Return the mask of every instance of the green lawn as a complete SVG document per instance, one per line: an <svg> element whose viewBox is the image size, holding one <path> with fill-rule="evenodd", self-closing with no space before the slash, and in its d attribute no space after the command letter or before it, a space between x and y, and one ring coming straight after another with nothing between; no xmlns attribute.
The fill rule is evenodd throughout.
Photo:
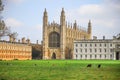
<svg viewBox="0 0 120 80"><path fill-rule="evenodd" d="M0 80L120 80L120 61L106 60L33 60L29 61L0 61ZM97 68L98 64L101 64L101 68ZM92 64L92 67L87 67L88 64Z"/></svg>

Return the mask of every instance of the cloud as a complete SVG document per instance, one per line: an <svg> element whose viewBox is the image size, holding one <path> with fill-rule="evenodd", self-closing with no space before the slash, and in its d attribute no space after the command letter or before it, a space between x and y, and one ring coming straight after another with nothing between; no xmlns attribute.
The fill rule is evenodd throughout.
<svg viewBox="0 0 120 80"><path fill-rule="evenodd" d="M74 20L78 20L77 21L79 25L85 27L83 26L87 26L84 24L88 23L89 19L94 20L102 17L99 15L102 15L104 12L103 6L102 8L101 5L95 4L88 4L86 5L81 5L81 6L77 8L72 10L68 10L67 15L66 13L68 20L72 21L73 24Z"/></svg>
<svg viewBox="0 0 120 80"><path fill-rule="evenodd" d="M9 3L13 3L18 4L23 2L24 1L26 0L5 0L9 2Z"/></svg>
<svg viewBox="0 0 120 80"><path fill-rule="evenodd" d="M69 9L67 13L66 11L66 15L68 19L68 20L72 21L72 24L76 18L78 24L83 27L86 27L87 28L88 23L87 25L89 19L91 19L92 23L93 35L95 35L99 36L104 35L109 37L113 35L115 34L113 33L119 33L118 29L120 30L119 24L120 20L120 0L104 0L103 3L99 4L88 4L82 5L77 8L70 10Z"/></svg>
<svg viewBox="0 0 120 80"><path fill-rule="evenodd" d="M79 23L80 21L84 23L88 21L89 19L94 20L92 21L96 23L93 23L97 25L96 26L100 25L106 27L116 27L113 25L118 24L116 20L119 20L120 21L119 17L120 19L120 16L117 14L120 14L120 13L117 12L120 11L120 6L114 3L110 2L109 3L108 5L106 1L105 3L101 4L91 4L83 5L78 8L71 11L66 14L68 14L68 18L73 17L69 20L72 20L77 19Z"/></svg>
<svg viewBox="0 0 120 80"><path fill-rule="evenodd" d="M102 7L100 5L94 4L90 4L86 5L82 5L78 10L78 13L82 15L90 15L93 14L91 15L96 14L101 14L103 11Z"/></svg>
<svg viewBox="0 0 120 80"><path fill-rule="evenodd" d="M5 21L6 25L12 27L19 27L23 26L23 23L13 18L7 18Z"/></svg>
<svg viewBox="0 0 120 80"><path fill-rule="evenodd" d="M119 13L120 15L120 0L106 0L103 5L105 5L106 9L109 14L107 15L111 14L114 15L115 18L116 16L120 18Z"/></svg>
<svg viewBox="0 0 120 80"><path fill-rule="evenodd" d="M36 27L37 30L41 30L42 32L42 25L41 24L37 24Z"/></svg>

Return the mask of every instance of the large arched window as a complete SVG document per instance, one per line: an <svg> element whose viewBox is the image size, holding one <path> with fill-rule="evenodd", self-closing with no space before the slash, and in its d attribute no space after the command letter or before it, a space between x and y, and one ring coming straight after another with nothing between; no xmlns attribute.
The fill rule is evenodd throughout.
<svg viewBox="0 0 120 80"><path fill-rule="evenodd" d="M49 47L60 47L60 36L57 32L53 32L49 34Z"/></svg>

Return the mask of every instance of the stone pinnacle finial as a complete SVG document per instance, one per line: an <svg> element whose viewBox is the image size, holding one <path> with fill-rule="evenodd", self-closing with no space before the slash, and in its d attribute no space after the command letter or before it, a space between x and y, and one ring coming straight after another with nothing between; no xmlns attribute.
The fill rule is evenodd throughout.
<svg viewBox="0 0 120 80"><path fill-rule="evenodd" d="M62 8L62 13L65 13L64 8Z"/></svg>
<svg viewBox="0 0 120 80"><path fill-rule="evenodd" d="M47 12L46 7L44 11L44 16L47 16Z"/></svg>
<svg viewBox="0 0 120 80"><path fill-rule="evenodd" d="M65 12L63 7L62 9L61 14L61 16L65 16Z"/></svg>
<svg viewBox="0 0 120 80"><path fill-rule="evenodd" d="M76 19L75 22L76 24Z"/></svg>
<svg viewBox="0 0 120 80"><path fill-rule="evenodd" d="M64 8L62 8L62 11L64 11Z"/></svg>
<svg viewBox="0 0 120 80"><path fill-rule="evenodd" d="M91 23L91 20L89 18L89 23Z"/></svg>
<svg viewBox="0 0 120 80"><path fill-rule="evenodd" d="M46 9L45 7L45 11L46 13Z"/></svg>

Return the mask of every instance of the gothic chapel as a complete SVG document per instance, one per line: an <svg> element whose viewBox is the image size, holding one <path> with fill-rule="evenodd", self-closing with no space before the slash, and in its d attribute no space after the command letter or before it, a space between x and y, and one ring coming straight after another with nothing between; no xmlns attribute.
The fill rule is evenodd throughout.
<svg viewBox="0 0 120 80"><path fill-rule="evenodd" d="M60 24L58 24L53 21L52 23L48 23L48 14L46 10L46 8L43 15L43 59L73 59L73 51L74 47L73 42L75 40L87 39L91 39L91 33L92 31L91 22L89 19L88 28L87 30L79 28L79 27L76 22L76 20L73 25L70 25L66 23L65 12L63 7L62 9L60 19Z"/></svg>

